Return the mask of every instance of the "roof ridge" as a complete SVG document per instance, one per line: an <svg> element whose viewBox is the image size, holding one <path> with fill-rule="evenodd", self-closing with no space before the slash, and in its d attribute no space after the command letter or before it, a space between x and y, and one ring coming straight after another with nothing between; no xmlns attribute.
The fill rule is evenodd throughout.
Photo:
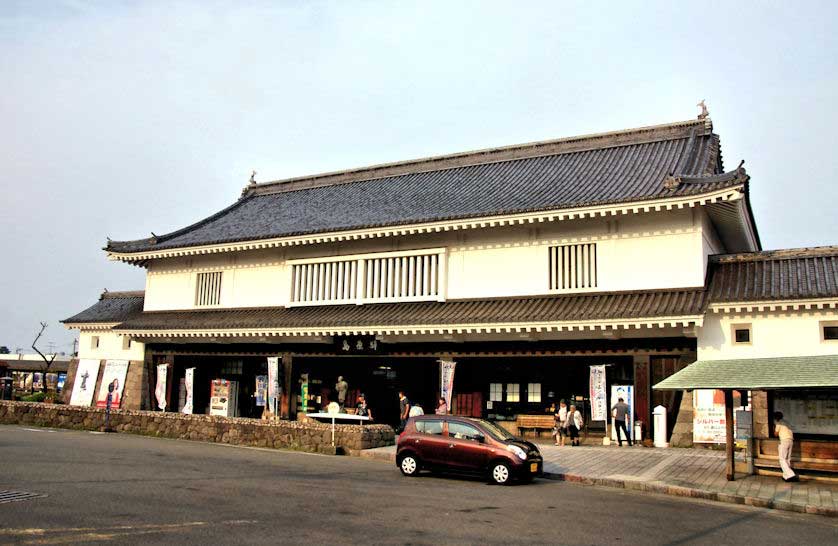
<svg viewBox="0 0 838 546"><path fill-rule="evenodd" d="M327 186L359 181L365 181L421 172L439 171L455 168L544 156L667 140L702 136L713 133L712 120L708 119L690 120L605 132L588 134L447 154L379 164L265 182L246 186L242 191L243 196L277 193Z"/></svg>
<svg viewBox="0 0 838 546"><path fill-rule="evenodd" d="M100 296L100 300L105 299L123 299L144 297L145 293L145 290L123 291L111 291L105 290Z"/></svg>
<svg viewBox="0 0 838 546"><path fill-rule="evenodd" d="M727 263L748 262L778 260L786 260L811 257L838 256L838 245L832 245L828 246L804 247L732 254L722 254L712 255L710 258L713 263Z"/></svg>

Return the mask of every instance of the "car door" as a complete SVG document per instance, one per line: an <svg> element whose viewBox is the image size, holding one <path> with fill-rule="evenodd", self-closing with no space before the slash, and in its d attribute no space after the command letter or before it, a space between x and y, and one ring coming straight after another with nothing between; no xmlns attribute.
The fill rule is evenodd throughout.
<svg viewBox="0 0 838 546"><path fill-rule="evenodd" d="M453 468L465 471L480 471L486 466L486 445L480 441L484 434L474 425L460 420L449 420L447 424L448 444L448 464Z"/></svg>
<svg viewBox="0 0 838 546"><path fill-rule="evenodd" d="M444 463L449 448L446 436L444 434L443 423L443 419L417 419L414 424L417 433L411 437L412 444L417 454L424 463L436 466Z"/></svg>

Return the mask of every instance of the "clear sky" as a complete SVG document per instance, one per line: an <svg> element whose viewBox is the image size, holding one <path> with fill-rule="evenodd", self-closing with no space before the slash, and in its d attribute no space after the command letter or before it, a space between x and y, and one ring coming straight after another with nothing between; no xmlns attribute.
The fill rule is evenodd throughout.
<svg viewBox="0 0 838 546"><path fill-rule="evenodd" d="M94 303L103 289L143 289L144 269L108 261L102 249L107 239L133 239L180 228L234 202L254 168L260 181L389 161L695 118L697 101L706 99L728 170L744 158L751 180L754 213L765 249L837 244L838 154L834 153L838 120L838 39L832 27L838 18L837 2L449 2L210 2L206 1L116 2L5 0L0 3L0 183L3 197L0 207L0 346L28 348L42 320L49 323L42 347L70 351L74 334L57 323Z"/></svg>

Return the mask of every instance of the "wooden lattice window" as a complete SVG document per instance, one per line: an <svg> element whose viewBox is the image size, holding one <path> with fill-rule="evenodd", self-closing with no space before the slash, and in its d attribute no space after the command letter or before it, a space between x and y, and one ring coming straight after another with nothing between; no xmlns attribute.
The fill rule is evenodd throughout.
<svg viewBox="0 0 838 546"><path fill-rule="evenodd" d="M575 290L596 288L598 272L597 262L596 243L585 243L579 244L553 246L549 248L549 289L554 290Z"/></svg>
<svg viewBox="0 0 838 546"><path fill-rule="evenodd" d="M196 281L195 306L211 306L220 305L222 277L222 272L208 272L206 273L198 273Z"/></svg>

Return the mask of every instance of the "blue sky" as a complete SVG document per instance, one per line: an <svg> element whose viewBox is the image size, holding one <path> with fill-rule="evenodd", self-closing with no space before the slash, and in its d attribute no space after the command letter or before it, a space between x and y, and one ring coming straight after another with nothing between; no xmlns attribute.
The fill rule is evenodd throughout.
<svg viewBox="0 0 838 546"><path fill-rule="evenodd" d="M74 336L57 322L94 303L102 289L142 289L144 269L108 261L101 250L106 238L133 239L182 227L234 202L254 168L260 181L396 160L694 118L698 99L707 101L728 170L744 159L752 181L752 204L765 249L838 243L834 205L838 196L838 163L834 149L838 88L835 33L831 32L838 5L832 2L598 2L175 2L7 1L0 3L0 113L5 131L0 132L0 241L5 267L0 268L0 345L28 348L42 320L50 324L44 338L69 351Z"/></svg>

